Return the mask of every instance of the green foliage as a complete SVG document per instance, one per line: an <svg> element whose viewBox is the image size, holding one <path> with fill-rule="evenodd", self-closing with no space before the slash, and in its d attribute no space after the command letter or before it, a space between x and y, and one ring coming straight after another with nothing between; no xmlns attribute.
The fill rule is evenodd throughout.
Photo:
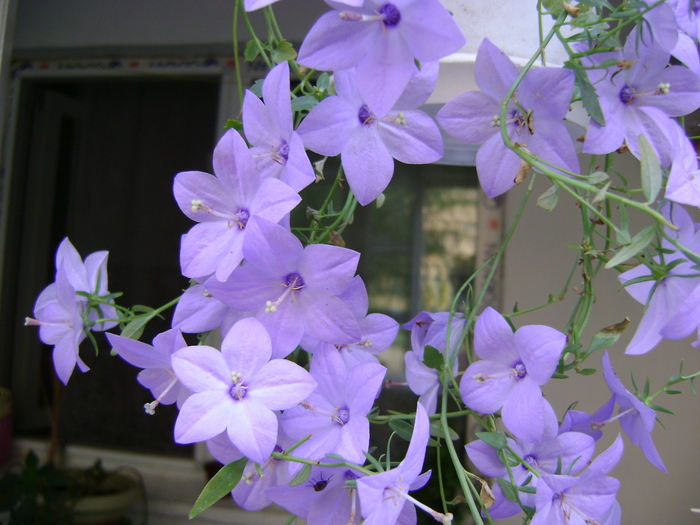
<svg viewBox="0 0 700 525"><path fill-rule="evenodd" d="M444 367L444 357L442 353L438 350L430 345L426 345L424 352L424 356L423 363L429 368L437 370L442 370Z"/></svg>
<svg viewBox="0 0 700 525"><path fill-rule="evenodd" d="M195 503L189 514L189 518L192 519L231 492L239 482L241 478L248 459L244 457L221 468L217 474L209 481Z"/></svg>
<svg viewBox="0 0 700 525"><path fill-rule="evenodd" d="M477 437L489 445L497 450L502 450L506 448L507 444L506 438L503 434L492 432L480 432L476 433Z"/></svg>

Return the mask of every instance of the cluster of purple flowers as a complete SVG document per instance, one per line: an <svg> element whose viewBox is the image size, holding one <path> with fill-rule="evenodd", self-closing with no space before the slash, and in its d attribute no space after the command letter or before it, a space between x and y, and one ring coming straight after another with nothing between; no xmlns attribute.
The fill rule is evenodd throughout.
<svg viewBox="0 0 700 525"><path fill-rule="evenodd" d="M666 469L651 439L656 412L622 385L605 353L602 370L613 398L593 415L571 410L560 420L541 389L562 364L568 335L548 326L528 325L514 330L508 319L489 307L475 321L460 313L421 313L403 326L411 332L412 350L405 355L407 386L420 397L408 453L392 470L364 466L369 449L370 415L387 373L376 357L393 343L400 325L385 314L369 314L368 290L356 272L360 253L331 244L303 244L289 227L289 213L301 202L299 192L317 179L305 149L327 156L339 155L350 189L361 206L376 200L391 181L395 162L434 163L444 152L438 124L417 108L426 102L437 82L438 60L462 48L464 37L439 0L396 0L392 3L354 0L328 3L335 9L320 17L299 49L299 65L333 72L334 89L299 122L290 98L290 68L286 61L274 67L264 80L261 98L246 92L242 119L245 137L231 129L220 140L213 154L214 174L187 171L176 175L173 192L181 211L197 223L181 240L181 273L195 283L180 297L170 330L158 335L151 345L108 333L114 351L142 370L138 379L155 397L145 410L153 414L157 405L177 403L180 412L173 432L177 443L206 442L213 456L225 463L245 457L250 460L232 497L245 509L259 510L275 502L312 524L415 524L415 501L408 493L427 484L429 473L421 474L430 432L429 415L436 413L445 378L454 380L460 376L458 353L473 329L474 360L459 379L459 401L471 411L501 422L509 436L500 447L485 439L465 446L470 459L485 475L500 479L490 516L503 519L530 508L532 524L620 523L617 480L607 476L622 456L622 438L593 458L602 427L615 420L655 467ZM620 275L628 293L648 308L627 353L648 353L662 338L681 339L700 329L700 278L686 252L700 253L700 230L680 204L700 206L700 189L695 181L698 163L694 148L675 119L700 107L700 64L695 47L698 36L696 16L687 1L676 0L647 13L651 32L631 34L622 50L587 55L588 80L595 88L606 123L591 118L582 150L606 155L623 147L642 157L641 136L651 145L668 179L664 214L670 224L659 256ZM564 122L574 95L575 75L572 69L545 67L528 70L509 99L505 99L521 72L492 42L481 42L474 72L480 91L463 94L444 106L436 118L447 132L466 143L481 144L476 161L481 186L490 198L512 189L523 160L504 143L504 136L561 175L579 173L577 150ZM77 348L90 331L110 329L120 320L107 288L106 251L82 259L66 239L56 255L56 281L39 295L31 324L40 326L40 339L53 346L57 376L66 384L76 364L86 371ZM224 337L220 350L209 345L188 346L181 334L217 330ZM312 356L308 370L287 359L300 346ZM313 466L305 483L291 483L305 464ZM270 0L245 0L249 11L268 5ZM436 520L449 523L452 516L426 509ZM671 55L688 65L669 65Z"/></svg>

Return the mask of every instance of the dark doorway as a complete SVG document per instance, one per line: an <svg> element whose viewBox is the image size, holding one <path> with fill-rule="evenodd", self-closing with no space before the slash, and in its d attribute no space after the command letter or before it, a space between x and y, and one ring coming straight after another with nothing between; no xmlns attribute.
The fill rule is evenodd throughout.
<svg viewBox="0 0 700 525"><path fill-rule="evenodd" d="M2 329L0 333L0 383L9 383L14 395L17 433L21 435L46 435L48 428L47 408L51 398L51 349L40 343L35 329L23 327L24 317L31 316L36 295L55 278L53 255L60 241L67 235L83 257L97 250L109 250L109 291L124 293L119 304L159 306L178 296L188 281L179 274L179 237L191 227L191 222L180 212L172 196L172 178L180 171L197 170L211 172L211 155L218 136L216 128L220 80L213 76L197 78L31 80L22 80L11 186L5 190L10 192L2 292ZM174 455L190 455L190 448L173 444L172 431L176 410L172 407L159 407L154 417L143 414L143 404L151 400L150 393L134 381L138 370L109 355L109 344L100 336L101 348L98 358L87 340L81 347L81 355L92 370L85 374L75 371L68 385L61 421L62 437L68 443ZM169 328L168 320L158 321L141 339L149 343L154 335Z"/></svg>

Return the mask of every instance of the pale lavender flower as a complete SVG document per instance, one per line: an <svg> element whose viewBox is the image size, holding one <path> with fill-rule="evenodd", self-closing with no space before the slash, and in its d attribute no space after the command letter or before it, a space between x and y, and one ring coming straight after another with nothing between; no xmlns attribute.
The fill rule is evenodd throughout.
<svg viewBox="0 0 700 525"><path fill-rule="evenodd" d="M635 355L650 352L665 337L673 339L685 337L700 326L698 288L700 284L700 276L694 277L698 273L693 268L694 264L686 259L681 251L663 254L663 263L668 266L678 260L682 261L656 280L651 279L626 286L625 290L637 301L647 306L635 334L626 349L626 353ZM700 231L688 213L679 205L668 205L663 209L664 213L678 229L678 231L666 230L670 236L675 236L681 244L696 252L700 252ZM651 269L644 265L640 265L617 276L621 283L653 275ZM662 243L663 248L675 250L675 246L665 239ZM661 255L653 259L654 265L662 262Z"/></svg>
<svg viewBox="0 0 700 525"><path fill-rule="evenodd" d="M264 509L273 503L267 493L272 488L289 483L292 477L286 463L271 456L264 464L258 465L252 461L248 462L245 468L241 479L231 493L234 500L241 508L253 512ZM280 452L284 451L279 445L275 445L274 452ZM262 475L258 471L259 467Z"/></svg>
<svg viewBox="0 0 700 525"><path fill-rule="evenodd" d="M415 424L406 455L396 468L377 474L359 479L357 484L365 525L394 525L406 507L420 504L407 493L423 487L428 480L430 472L420 475L422 468L429 436L429 421L426 411L421 405L417 403ZM439 521L443 516L422 505L420 506Z"/></svg>
<svg viewBox="0 0 700 525"><path fill-rule="evenodd" d="M290 361L278 359L270 360L272 353L270 338L263 326L252 317L240 321L233 326L223 341L221 352L209 346L188 347L173 354L172 362L175 373L185 386L195 393L183 404L175 425L175 440L179 443L191 443L208 440L226 430L232 443L252 461L263 463L268 459L276 443L278 435L277 417L273 411L287 409L299 403L316 388L316 382L305 370Z"/></svg>
<svg viewBox="0 0 700 525"><path fill-rule="evenodd" d="M276 222L280 220L297 205L301 199L291 187L274 178L265 178L259 173L244 141L235 130L229 130L220 140L214 151L213 163L216 176L197 171L183 172L176 176L173 190L178 205L184 214L197 223L182 239L180 257L183 276L198 279L214 274L219 281L224 281L243 259L242 246L247 224L251 217L259 216Z"/></svg>
<svg viewBox="0 0 700 525"><path fill-rule="evenodd" d="M507 439L509 447L534 470L541 475L560 473L575 475L588 465L594 451L595 441L591 436L577 432L564 432L551 439L538 443ZM510 481L510 475L504 463L500 460L498 451L483 441L479 440L468 444L465 448L469 458L484 475L491 477L500 477ZM526 486L537 487L539 478L523 465L519 464L511 467L513 482L518 486L525 486L525 482L530 479ZM518 504L506 499L495 508L490 508L489 512L492 517L500 519L518 514L521 510ZM536 495L523 492L518 495L523 505L534 506Z"/></svg>
<svg viewBox="0 0 700 525"><path fill-rule="evenodd" d="M356 85L357 71L353 69L336 72L334 76L337 95L326 98L311 111L298 128L298 132L307 148L326 156L340 155L348 183L360 204L365 205L377 198L387 186L392 178L394 166L393 158L408 164L422 164L436 161L443 156L443 144L439 129L431 117L416 108L427 100L437 80L438 63L424 63L420 72L412 65L414 75L401 98L386 109L376 109L368 99L363 96Z"/></svg>
<svg viewBox="0 0 700 525"><path fill-rule="evenodd" d="M553 438L557 433L557 419L552 407L544 398L540 389L551 378L566 343L566 335L552 328L539 325L523 326L514 333L507 322L498 312L489 307L479 317L475 325L474 340L474 351L482 360L474 362L466 369L460 384L460 390L463 401L470 409L486 414L492 414L502 408L503 424L519 439L535 442Z"/></svg>
<svg viewBox="0 0 700 525"><path fill-rule="evenodd" d="M285 434L297 441L311 434L311 438L294 450L295 455L319 461L326 455L332 453L342 456L346 461L361 464L365 461L364 453L368 451L369 443L369 421L367 417L381 388L386 371L380 364L366 363L360 364L348 371L339 353L333 348L320 346L314 354L310 369L311 376L319 383L317 389L299 405L284 411L281 422ZM294 470L301 468L301 464L290 463L290 468Z"/></svg>
<svg viewBox="0 0 700 525"><path fill-rule="evenodd" d="M173 315L172 327L180 329L183 333L201 333L220 328L223 337L229 330L239 319L254 316L256 312L244 312L230 308L210 294L202 284L195 284L185 291L178 302Z"/></svg>
<svg viewBox="0 0 700 525"><path fill-rule="evenodd" d="M501 136L500 121L502 102L519 73L518 69L507 56L488 40L484 39L479 48L475 64L475 75L477 84L481 90L464 93L447 103L437 114L437 120L448 133L459 140L471 144L481 144L476 156L476 165L480 183L489 197L495 197L507 191L515 185L515 178L521 163L520 157L505 146ZM530 70L524 77L514 95L519 108L512 99L508 101L506 114L508 137L543 160L571 171L578 172L579 166L573 141L569 134L563 121L569 110L569 106L574 87L574 73L570 70L559 68L540 68Z"/></svg>
<svg viewBox="0 0 700 525"><path fill-rule="evenodd" d="M145 405L146 413L153 414L157 404L169 405L177 401L177 406L181 407L185 400L190 396L191 392L179 382L172 368L171 359L173 353L187 346L179 330L172 329L155 336L152 346L133 339L108 333L106 335L115 352L132 365L144 369L137 376L138 382L151 391L155 399L154 401Z"/></svg>
<svg viewBox="0 0 700 525"><path fill-rule="evenodd" d="M285 228L261 218L255 217L248 222L248 232L242 248L247 263L235 269L227 282L221 283L211 277L206 284L207 289L217 298L234 309L246 311L259 311L256 317L265 325L273 341L273 357L284 357L294 350L300 342L305 331L319 340L338 345L355 343L362 338L356 319L344 302L336 296L347 289L354 275L360 255L352 250L329 245L315 244L304 248L299 240Z"/></svg>
<svg viewBox="0 0 700 525"><path fill-rule="evenodd" d="M310 68L331 71L343 70L357 66L358 88L363 100L377 115L384 116L394 105L406 87L415 69L415 59L421 62L436 61L460 49L465 44L465 39L453 18L438 0L395 0L390 3L366 0L361 7L347 9L335 2L330 3L336 10L325 14L314 24L301 46L298 59L301 64Z"/></svg>
<svg viewBox="0 0 700 525"><path fill-rule="evenodd" d="M700 207L700 169L696 149L692 142L688 139L683 130L680 126L674 127L676 134L675 143L678 145L673 161L666 186L666 198L677 203Z"/></svg>
<svg viewBox="0 0 700 525"><path fill-rule="evenodd" d="M39 336L42 342L48 345L54 345L53 356L54 368L59 379L66 385L77 363L81 371L85 372L90 369L79 356L79 345L86 337L82 315L84 304L79 301L69 280L65 267L69 262L63 262L59 265L56 277L56 281L43 290L37 299L34 310L34 319L27 318L25 324L31 326L39 326Z"/></svg>
<svg viewBox="0 0 700 525"><path fill-rule="evenodd" d="M591 118L584 144L584 153L605 154L616 150L625 143L633 154L639 158L640 152L638 136L643 134L652 144L663 166L669 166L678 147L675 140L677 124L670 118L686 115L700 107L700 78L683 66L668 66L670 56L668 52L644 39L637 39L633 33L628 38L622 52L594 55L594 65L605 59L615 58L623 67L616 66L606 69L592 69L587 72L596 89L606 123L603 127Z"/></svg>
<svg viewBox="0 0 700 525"><path fill-rule="evenodd" d="M40 338L45 344L54 345L53 358L56 374L65 385L68 381L76 364L84 372L90 369L79 356L79 346L86 336L86 330L101 331L116 326L117 321L95 322L100 319L117 319L117 312L111 301L106 304L99 304L97 299L90 299L76 293L81 292L97 297L105 297L109 296L107 270L108 251L100 251L89 255L84 260L66 237L57 248L55 263L57 269L55 282L43 290L37 299L34 309L34 319L27 317L25 325L40 326L39 333Z"/></svg>
<svg viewBox="0 0 700 525"><path fill-rule="evenodd" d="M639 446L647 459L655 466L666 473L666 469L650 435L656 422L656 412L645 404L625 388L612 367L608 354L606 351L602 359L605 380L613 395L614 402L619 406L618 415L607 420L596 422L595 427L600 428L612 421L619 419L620 425L635 446Z"/></svg>
<svg viewBox="0 0 700 525"><path fill-rule="evenodd" d="M619 461L623 451L623 443L619 435L613 445L595 459L584 473L577 477L566 475L546 475L539 478L535 502L536 512L531 525L584 525L598 523L603 523L602 518L607 518L605 523L615 523L608 520L616 504L616 495L620 485L619 481L607 475Z"/></svg>
<svg viewBox="0 0 700 525"><path fill-rule="evenodd" d="M355 525L359 523L361 518L361 510L357 495L357 489L347 487L345 482L357 480L361 475L346 467L329 468L325 467L312 467L308 482L295 486L280 486L269 490L265 493L273 502L283 507L300 518L307 520L307 525Z"/></svg>
<svg viewBox="0 0 700 525"><path fill-rule="evenodd" d="M438 396L441 386L439 373L436 369L430 368L424 364L425 354L425 347L429 345L439 350L447 362L457 349L456 346L460 340L466 321L463 317L454 316L451 323L450 338L452 342L450 352L447 352L447 334L450 317L449 312L433 313L423 312L402 327L411 329L411 335L412 351L407 352L404 357L406 378L410 388L415 394L420 396L419 401L426 409L429 415L435 413L437 409ZM452 366L452 373L456 376L458 372L458 360L455 359Z"/></svg>
<svg viewBox="0 0 700 525"><path fill-rule="evenodd" d="M300 137L293 129L293 114L291 106L289 70L288 62L282 62L271 70L265 78L262 89L264 104L251 91L246 91L243 107L243 125L247 139L252 145L250 152L256 160L257 166L263 176L273 176L286 183L297 192L315 181L315 174Z"/></svg>
<svg viewBox="0 0 700 525"><path fill-rule="evenodd" d="M369 299L364 283L359 275L354 277L347 289L338 296L350 309L358 323L361 334L361 339L352 344L338 345L338 350L348 370L361 363L369 362L378 364L379 360L375 356L388 348L394 341L398 332L398 323L387 315L376 313L368 315ZM320 342L306 333L299 346L309 353L313 353Z"/></svg>
<svg viewBox="0 0 700 525"><path fill-rule="evenodd" d="M262 8L280 0L245 0L244 5L245 10L249 12ZM354 6L356 7L362 5L364 0L334 0L338 3L345 4L349 6Z"/></svg>

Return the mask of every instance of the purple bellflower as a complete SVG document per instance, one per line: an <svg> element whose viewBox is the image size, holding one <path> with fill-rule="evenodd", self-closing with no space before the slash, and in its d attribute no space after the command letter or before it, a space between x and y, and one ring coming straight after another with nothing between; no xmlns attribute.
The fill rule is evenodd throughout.
<svg viewBox="0 0 700 525"><path fill-rule="evenodd" d="M408 492L422 488L429 480L429 471L421 475L422 468L429 436L429 419L425 410L421 405L417 403L415 424L406 455L396 468L377 474L361 478L357 482L358 492L362 506L362 514L365 519L362 525L394 525L404 511L405 506L419 505L437 520L446 523L451 523L451 515L442 515L421 504L411 497Z"/></svg>
<svg viewBox="0 0 700 525"><path fill-rule="evenodd" d="M244 5L246 11L250 12L272 4L280 0L245 0ZM336 0L336 2L356 7L361 6L364 0Z"/></svg>
<svg viewBox="0 0 700 525"><path fill-rule="evenodd" d="M607 351L603 356L602 361L605 380L613 395L614 402L619 406L618 414L610 419L594 423L595 427L600 428L612 421L619 419L620 425L624 431L629 437L633 445L639 446L647 459L655 466L666 473L666 469L650 435L656 422L656 412L645 404L625 388L612 367Z"/></svg>
<svg viewBox="0 0 700 525"><path fill-rule="evenodd" d="M264 464L258 465L251 461L247 463L240 481L231 493L236 503L241 507L249 511L258 511L274 503L267 494L268 489L287 484L291 479L287 463L271 456ZM291 447L294 443L281 429L279 424L277 443L274 448L275 452L283 452L285 447Z"/></svg>
<svg viewBox="0 0 700 525"><path fill-rule="evenodd" d="M369 100L362 96L356 84L357 71L353 69L336 72L334 76L337 95L326 98L314 108L299 126L298 131L306 147L322 155L333 156L340 154L348 183L360 204L365 205L376 199L384 190L392 178L394 167L393 158L408 164L422 164L436 161L443 156L443 144L439 130L433 119L423 112L415 109L427 100L437 81L438 67L437 61L423 64L420 72L412 65L414 73L403 96L386 109L376 109Z"/></svg>
<svg viewBox="0 0 700 525"><path fill-rule="evenodd" d="M197 171L183 172L176 176L173 189L176 200L183 213L198 223L182 239L180 257L183 276L198 279L214 274L219 281L224 281L243 259L242 246L247 224L251 217L259 216L277 223L300 202L300 198L292 188L277 179L264 177L259 173L243 139L235 130L229 130L220 140L214 151L213 163L216 176Z"/></svg>
<svg viewBox="0 0 700 525"><path fill-rule="evenodd" d="M612 446L598 456L580 476L564 475L545 475L539 478L535 500L536 512L531 523L533 525L582 525L599 524L618 525L619 519L612 521L611 517L617 507L616 496L620 482L606 475L618 464L623 452L623 443L619 435Z"/></svg>
<svg viewBox="0 0 700 525"><path fill-rule="evenodd" d="M307 525L355 525L359 523L361 518L361 511L356 488L348 488L345 482L357 480L362 475L346 467L329 468L325 467L313 467L308 482L293 487L289 486L281 486L269 490L265 493L273 502L283 507L300 518L307 520Z"/></svg>
<svg viewBox="0 0 700 525"><path fill-rule="evenodd" d="M45 344L54 345L53 359L56 372L62 383L67 384L76 363L83 372L90 370L79 356L79 345L86 337L85 330L102 331L116 326L117 321L95 322L100 319L117 319L117 311L110 301L105 303L76 294L82 292L97 297L105 297L109 295L108 287L107 266L108 252L100 251L89 255L84 260L66 237L58 247L55 258L56 272L56 281L43 290L37 299L34 309L34 319L27 317L25 325L39 326L39 337Z"/></svg>
<svg viewBox="0 0 700 525"><path fill-rule="evenodd" d="M639 158L640 152L638 140L639 135L644 135L654 147L662 165L669 166L678 147L675 143L677 123L670 118L685 115L700 107L700 78L683 66L667 66L670 58L669 53L643 38L637 41L634 33L628 37L622 52L595 54L595 63L607 59L618 59L618 67L588 70L589 78L596 88L606 122L605 126L600 125L591 118L583 147L584 153L603 154L615 151L625 143L633 154Z"/></svg>
<svg viewBox="0 0 700 525"><path fill-rule="evenodd" d="M211 277L205 286L214 296L232 308L245 311L258 311L256 317L267 329L273 341L273 357L284 358L297 347L306 331L316 339L336 345L357 343L362 337L354 315L337 295L345 291L353 278L360 255L351 250L334 246L317 244L304 247L294 235L283 227L261 218L253 218L248 222L246 238L243 245L246 263L235 269L227 282L221 283Z"/></svg>
<svg viewBox="0 0 700 525"><path fill-rule="evenodd" d="M369 300L366 288L360 276L354 277L346 291L338 296L350 309L358 323L361 334L361 339L353 344L338 345L338 350L345 363L348 370L359 364L366 362L379 363L379 361L375 356L388 348L396 338L399 326L395 320L384 314L367 314L369 307ZM307 333L302 340L301 347L308 352L313 353L319 342Z"/></svg>
<svg viewBox="0 0 700 525"><path fill-rule="evenodd" d="M286 410L299 403L316 388L316 381L303 369L290 361L278 359L270 360L272 353L270 338L262 324L253 318L247 318L235 324L224 339L221 352L206 345L185 348L173 354L172 362L175 373L185 386L194 392L183 404L175 425L175 440L179 443L191 443L208 440L226 430L231 441L240 451L253 461L262 464L268 459L275 446L278 435L278 422L274 410Z"/></svg>
<svg viewBox="0 0 700 525"><path fill-rule="evenodd" d="M698 160L697 153L693 144L686 136L680 126L676 126L675 129L677 133L676 144L679 145L673 160L666 187L666 198L680 204L685 204L697 207L700 207L700 168L698 164Z"/></svg>
<svg viewBox="0 0 700 525"><path fill-rule="evenodd" d="M453 317L450 331L451 349L450 353L447 352L447 332L450 315L448 312L434 313L422 312L402 327L411 329L411 337L412 351L405 353L405 375L410 388L415 394L420 396L419 401L426 409L428 414L434 414L437 409L438 396L441 385L438 371L424 364L424 354L425 346L430 345L441 352L445 360L449 360L452 353L456 350L456 346L460 340L466 320L457 316ZM458 372L458 360L454 359L452 373L456 376Z"/></svg>
<svg viewBox="0 0 700 525"><path fill-rule="evenodd" d="M520 72L507 56L488 40L484 39L479 48L475 63L475 75L477 84L481 90L464 93L447 103L437 114L437 120L448 133L459 140L471 144L482 144L477 153L476 165L480 183L487 195L492 198L506 192L515 185L515 178L521 163L520 157L505 146L501 137L500 120L502 102ZM507 101L507 133L512 140L543 160L577 173L579 166L573 141L568 132L563 120L569 110L569 106L574 87L574 75L572 71L560 68L541 68L530 70L523 79L514 95L519 106L512 100Z"/></svg>
<svg viewBox="0 0 700 525"><path fill-rule="evenodd" d="M378 116L383 116L392 108L403 92L415 70L415 59L421 62L436 61L460 49L465 43L465 39L453 18L438 0L394 0L390 3L365 0L361 7L347 9L335 2L329 3L335 10L322 15L310 30L299 51L299 62L303 65L317 70L336 71L357 67L357 79L359 94L364 101Z"/></svg>
<svg viewBox="0 0 700 525"><path fill-rule="evenodd" d="M311 438L294 450L294 455L320 461L326 454L334 453L340 455L348 462L362 464L369 446L369 421L367 417L381 388L386 371L383 366L373 363L362 363L348 371L339 353L332 347L321 345L313 355L310 371L311 375L318 383L316 390L299 405L284 411L281 420L283 431L294 440L299 440L311 434ZM301 468L302 464L290 463L290 469Z"/></svg>
<svg viewBox="0 0 700 525"><path fill-rule="evenodd" d="M172 326L179 329L185 333L201 333L220 328L222 336L226 335L231 327L238 321L244 318L254 316L256 312L244 312L230 308L210 294L206 289L204 285L196 284L187 289L183 294L177 304L173 315Z"/></svg>
<svg viewBox="0 0 700 525"><path fill-rule="evenodd" d="M505 319L492 308L487 308L479 317L475 325L474 338L474 351L482 360L474 362L466 370L459 385L463 401L470 409L486 414L492 414L502 408L503 424L519 439L536 442L553 438L557 433L557 419L553 409L543 396L539 387L547 383L555 370L566 341L565 334L547 326L531 325L522 327L514 333Z"/></svg>
<svg viewBox="0 0 700 525"><path fill-rule="evenodd" d="M43 290L37 299L34 309L34 319L27 318L25 324L29 326L39 326L39 336L42 342L48 345L54 345L53 356L54 368L59 379L66 385L76 365L84 372L90 369L79 356L79 345L86 337L82 315L82 302L78 300L74 289L69 281L65 267L67 263L61 263L58 268L55 282Z"/></svg>
<svg viewBox="0 0 700 525"><path fill-rule="evenodd" d="M283 181L297 192L315 181L315 174L300 137L293 129L293 113L291 107L289 69L288 62L282 62L271 70L266 77L262 88L264 104L251 91L246 91L243 107L243 125L247 139L253 146L250 151L257 162L257 166L263 176L273 176Z"/></svg>
<svg viewBox="0 0 700 525"><path fill-rule="evenodd" d="M591 436L577 432L564 432L551 439L538 443L532 443L508 439L508 444L518 456L525 460L530 467L542 475L555 474L558 470L575 475L587 466L594 453L595 440ZM469 458L484 475L491 477L500 477L510 481L508 469L500 459L498 451L483 441L479 440L470 443L465 447ZM502 519L518 514L521 510L518 504L502 497L488 512L493 518ZM522 486L530 478L528 486L537 487L539 478L532 476L531 471L519 463L510 469L515 485ZM525 506L534 506L536 495L523 492L518 495Z"/></svg>
<svg viewBox="0 0 700 525"><path fill-rule="evenodd" d="M700 325L700 299L699 295L700 277L688 277L697 274L693 266L679 250L669 254L664 254L664 264L668 265L678 260L685 260L653 280L638 282L625 287L626 291L637 301L647 306L636 332L626 349L627 354L643 354L652 350L664 337L675 339L687 336ZM696 252L700 252L700 231L687 212L679 205L669 205L662 210L680 230L676 231L667 230L668 234L676 237L681 244ZM621 283L653 275L652 270L644 265L640 265L618 276ZM664 240L661 247L675 250L674 246L668 241ZM660 257L656 257L652 263L661 263Z"/></svg>
<svg viewBox="0 0 700 525"><path fill-rule="evenodd" d="M192 393L180 383L172 368L171 357L173 353L187 346L179 330L172 329L155 336L152 346L133 339L108 333L106 335L115 352L119 354L124 360L137 367L144 369L137 376L138 382L151 391L155 399L153 402L147 403L144 407L148 414L154 414L157 404L167 405L176 402L179 408Z"/></svg>

